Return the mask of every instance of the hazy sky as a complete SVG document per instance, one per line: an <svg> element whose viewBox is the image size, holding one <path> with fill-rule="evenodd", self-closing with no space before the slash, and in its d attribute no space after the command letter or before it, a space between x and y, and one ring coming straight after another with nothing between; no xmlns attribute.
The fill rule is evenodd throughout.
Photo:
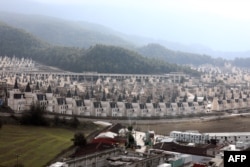
<svg viewBox="0 0 250 167"><path fill-rule="evenodd" d="M97 23L107 26L115 30L129 34L151 37L158 39L164 39L168 41L177 42L185 44L199 44L204 45L216 50L227 51L241 51L250 50L250 0L5 0L0 0L0 10L40 14L51 15L68 19L81 20Z"/></svg>

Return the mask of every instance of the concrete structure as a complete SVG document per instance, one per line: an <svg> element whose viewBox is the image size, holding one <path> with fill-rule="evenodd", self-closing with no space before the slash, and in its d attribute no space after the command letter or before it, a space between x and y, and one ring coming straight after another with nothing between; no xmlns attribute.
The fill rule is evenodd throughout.
<svg viewBox="0 0 250 167"><path fill-rule="evenodd" d="M213 133L208 133L190 132L173 131L171 132L170 133L170 137L175 139L176 141L181 142L193 143L200 144L210 143L212 139L213 140L217 140L219 144L220 143L226 143L235 144L240 141L243 142L249 142L250 136L250 132L237 132Z"/></svg>

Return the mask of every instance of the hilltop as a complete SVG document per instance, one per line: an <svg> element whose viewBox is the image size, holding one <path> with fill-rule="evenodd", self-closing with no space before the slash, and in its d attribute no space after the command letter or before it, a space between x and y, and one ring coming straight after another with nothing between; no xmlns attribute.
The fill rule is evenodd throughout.
<svg viewBox="0 0 250 167"><path fill-rule="evenodd" d="M98 44L110 45L126 47L131 47L134 45L118 36L116 32L104 26L92 23L86 22L80 21L82 22L64 20L62 19L47 16L37 15L30 15L0 12L0 21L4 22L10 26L25 30L27 32L36 36L40 39L44 41L53 45L59 46L74 47L87 48L93 45Z"/></svg>
<svg viewBox="0 0 250 167"><path fill-rule="evenodd" d="M20 29L14 28L3 23L0 23L0 33L2 38L0 40L1 47L0 54L5 55L11 56L31 58L36 61L45 65L54 66L66 70L74 72L93 71L103 73L126 73L153 74L157 74L173 72L185 72L197 75L198 73L186 67L176 66L178 65L171 64L154 59L146 58L135 52L130 50L115 46L98 45L92 46L87 49L72 47L54 46L48 43L43 41L31 34L25 31Z"/></svg>

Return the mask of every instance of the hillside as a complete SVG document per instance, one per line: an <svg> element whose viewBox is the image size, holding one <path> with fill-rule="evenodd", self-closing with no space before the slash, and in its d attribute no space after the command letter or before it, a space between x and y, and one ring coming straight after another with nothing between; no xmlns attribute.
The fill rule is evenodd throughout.
<svg viewBox="0 0 250 167"><path fill-rule="evenodd" d="M87 22L83 22L69 21L57 18L50 17L46 16L34 15L16 14L12 13L0 12L0 21L4 22L9 25L18 28L23 29L28 32L35 35L42 40L54 45L64 46L71 47L80 47L87 48L93 45L98 44L112 45L119 46L128 47L132 47L133 44L126 41L120 37L116 35L116 32L106 27L100 25Z"/></svg>
<svg viewBox="0 0 250 167"><path fill-rule="evenodd" d="M148 45L141 47L137 49L139 53L147 57L152 58L152 57L160 59L170 63L183 64L188 64L199 65L208 63L216 65L222 65L224 64L224 60L220 59L215 59L211 57L206 55L202 55L184 52L170 50L165 48L164 46L157 44L148 44Z"/></svg>
<svg viewBox="0 0 250 167"><path fill-rule="evenodd" d="M74 47L84 48L86 49L90 47L98 44L105 45L109 45L121 47L136 51L143 56L151 58L158 58L165 61L169 63L184 64L190 64L197 65L204 64L204 62L211 63L223 63L217 60L215 61L209 56L202 55L183 52L175 51L167 49L161 45L157 44L150 44L146 46L136 49L134 43L138 43L139 36L132 38L127 35L117 32L107 27L97 24L81 21L82 22L70 21L52 17L36 15L15 14L13 13L0 12L0 20L11 26L22 29L36 36L40 39L46 42L55 46ZM151 39L145 39L144 44Z"/></svg>
<svg viewBox="0 0 250 167"><path fill-rule="evenodd" d="M126 49L112 46L97 45L87 50L83 57L85 61L82 62L83 66L84 66L84 70L88 71L92 71L96 70L98 72L112 73L114 71L117 73L136 73L140 74L147 73L145 74L166 73L179 71L183 71L190 72L188 68L186 68L172 64L164 63L158 60L146 58L143 57L137 53ZM94 66L92 65L95 64Z"/></svg>
<svg viewBox="0 0 250 167"><path fill-rule="evenodd" d="M34 49L43 48L48 46L49 45L45 43L36 38L30 34L26 32L15 28L9 27L9 26L5 24L0 22L0 37L1 35L0 42L0 55L7 55L12 56L16 54L17 56L20 52L21 53L23 57L26 53L27 55L30 50L30 49Z"/></svg>
<svg viewBox="0 0 250 167"><path fill-rule="evenodd" d="M10 27L4 24L0 24L0 29L1 35L0 42L1 46L0 55L4 55L20 57L28 57L39 62L43 64L57 67L66 70L74 72L93 71L104 73L124 73L155 74L182 71L197 75L198 73L188 68L183 67L143 57L135 52L119 47L114 46L98 45L93 46L86 50L73 47L52 46L47 43L43 42L25 31Z"/></svg>

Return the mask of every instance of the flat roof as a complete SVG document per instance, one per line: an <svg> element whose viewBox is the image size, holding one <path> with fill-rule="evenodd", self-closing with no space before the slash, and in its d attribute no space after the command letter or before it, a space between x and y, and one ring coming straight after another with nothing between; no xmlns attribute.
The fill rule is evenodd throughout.
<svg viewBox="0 0 250 167"><path fill-rule="evenodd" d="M218 132L214 133L203 133L203 134L211 136L250 136L250 132Z"/></svg>

